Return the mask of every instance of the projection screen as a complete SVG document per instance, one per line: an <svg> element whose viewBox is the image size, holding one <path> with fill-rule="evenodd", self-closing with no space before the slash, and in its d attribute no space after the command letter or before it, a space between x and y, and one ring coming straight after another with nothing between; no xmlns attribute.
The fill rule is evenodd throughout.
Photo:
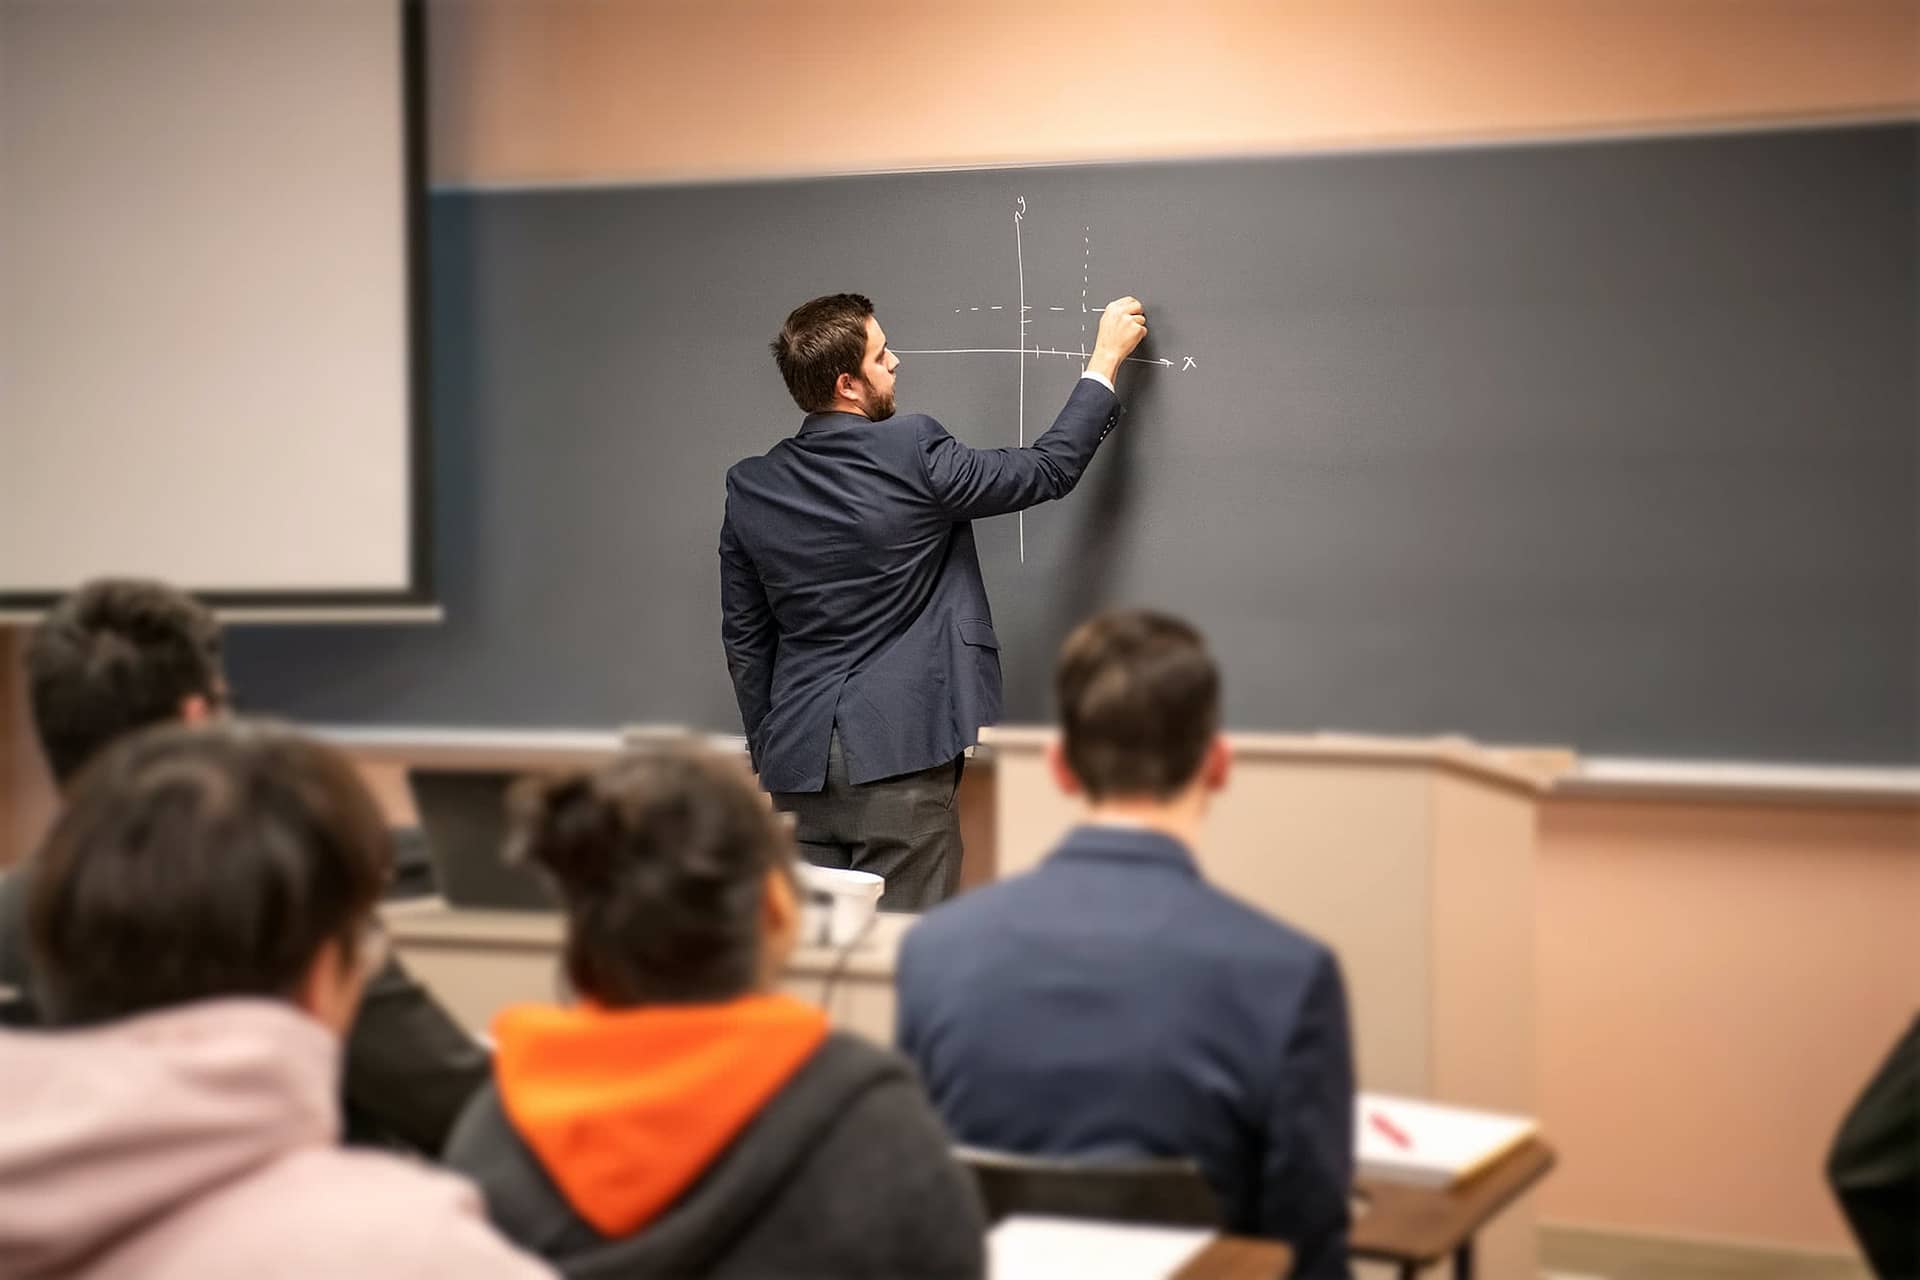
<svg viewBox="0 0 1920 1280"><path fill-rule="evenodd" d="M0 0L0 610L28 615L82 580L104 574L160 576L244 616L419 616L432 613L424 357L422 12L406 0Z"/></svg>

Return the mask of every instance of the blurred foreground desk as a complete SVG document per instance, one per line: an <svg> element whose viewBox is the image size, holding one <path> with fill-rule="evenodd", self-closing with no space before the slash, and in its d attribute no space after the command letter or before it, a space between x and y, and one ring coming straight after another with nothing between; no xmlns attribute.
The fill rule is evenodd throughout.
<svg viewBox="0 0 1920 1280"><path fill-rule="evenodd" d="M988 1273L997 1280L1059 1280L1063 1277L1153 1278L1157 1280L1282 1280L1290 1270L1292 1255L1288 1246L1276 1241L1216 1234L1203 1229L1157 1226L1145 1223L1013 1214L991 1227L987 1241Z"/></svg>
<svg viewBox="0 0 1920 1280"><path fill-rule="evenodd" d="M496 1012L510 1004L553 1001L562 998L563 985L559 959L564 924L557 913L453 909L440 899L430 898L384 905L381 916L404 963L466 1027L477 1032L487 1031ZM850 948L800 947L793 953L782 986L786 992L826 1009L835 1026L860 1033L884 1045L892 1042L894 1013L893 972L900 937L916 917L880 913L866 936Z"/></svg>
<svg viewBox="0 0 1920 1280"><path fill-rule="evenodd" d="M1556 1159L1551 1148L1536 1136L1460 1187L1445 1189L1419 1188L1362 1178L1356 1187L1356 1209L1350 1239L1350 1252L1354 1259L1389 1263L1397 1267L1401 1280L1412 1280L1422 1268L1452 1257L1452 1280L1471 1280L1475 1273L1476 1238L1480 1230L1549 1173Z"/></svg>
<svg viewBox="0 0 1920 1280"><path fill-rule="evenodd" d="M1172 1280L1278 1280L1286 1275L1292 1256L1287 1246L1274 1241L1233 1236L1220 1236L1215 1238L1176 1272Z"/></svg>
<svg viewBox="0 0 1920 1280"><path fill-rule="evenodd" d="M1474 1280L1476 1234L1551 1171L1555 1157L1550 1147L1535 1137L1465 1184L1453 1189L1427 1189L1361 1178L1355 1189L1355 1213L1349 1248L1353 1260L1390 1264L1402 1280L1412 1280L1426 1267L1451 1261L1451 1280ZM1278 1280L1286 1273L1292 1255L1286 1245L1270 1240L1216 1235L1174 1272L1171 1280ZM1068 1254L1052 1259L1063 1266L1054 1273L1067 1275ZM1126 1232L1139 1228L1115 1225L1115 1234L1122 1243ZM1016 1275L1036 1274L1031 1266L1012 1268ZM1017 1217L996 1227L996 1232L1020 1221ZM996 1265L1004 1259L989 1242Z"/></svg>

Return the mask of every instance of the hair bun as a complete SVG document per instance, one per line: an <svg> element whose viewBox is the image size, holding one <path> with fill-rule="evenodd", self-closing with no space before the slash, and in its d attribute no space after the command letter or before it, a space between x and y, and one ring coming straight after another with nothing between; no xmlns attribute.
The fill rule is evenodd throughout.
<svg viewBox="0 0 1920 1280"><path fill-rule="evenodd" d="M556 878L564 889L599 889L611 883L615 841L610 838L606 814L597 797L592 776L582 773L547 779L528 779L517 786L509 802L513 833L508 854L510 860L538 865Z"/></svg>

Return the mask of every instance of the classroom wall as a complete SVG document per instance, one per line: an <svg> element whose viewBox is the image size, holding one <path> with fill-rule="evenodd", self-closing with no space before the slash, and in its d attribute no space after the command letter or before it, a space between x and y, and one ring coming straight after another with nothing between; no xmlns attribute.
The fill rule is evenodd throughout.
<svg viewBox="0 0 1920 1280"><path fill-rule="evenodd" d="M443 182L600 180L1237 152L1892 114L1920 109L1920 6L1904 0L1354 0L1338 5L1258 0L1171 5L1127 0L931 5L769 0L545 0L433 0L431 121L434 174ZM1845 1237L1817 1179L1822 1147L1843 1103L1920 1001L1910 945L1920 885L1915 815L1810 809L1551 801L1545 810L1538 890L1542 1115L1564 1161L1543 1188L1543 1216L1577 1224L1837 1247ZM31 846L50 808L50 790L31 742L18 685L19 633L0 628L0 863ZM1646 1133L1660 1134L1660 1157L1649 1160Z"/></svg>
<svg viewBox="0 0 1920 1280"><path fill-rule="evenodd" d="M1356 0L1339 5L1272 0L936 5L748 0L638 4L453 0L433 8L433 169L440 182L599 181L1224 153L1658 129L1909 113L1920 108L1920 5L1894 0ZM1542 1116L1566 1158L1542 1194L1544 1218L1632 1230L1845 1248L1844 1229L1818 1181L1819 1160L1839 1109L1920 997L1895 949L1909 944L1920 867L1910 814L1683 805L1609 807L1554 799L1544 809L1538 889ZM1648 1131L1673 1144L1672 1159L1646 1159Z"/></svg>
<svg viewBox="0 0 1920 1280"><path fill-rule="evenodd" d="M1590 800L1559 797L1543 806L1536 884L1541 1117L1563 1160L1540 1194L1542 1219L1640 1232L1851 1250L1850 1236L1822 1181L1825 1155L1840 1118L1902 1030L1920 1011L1920 808Z"/></svg>
<svg viewBox="0 0 1920 1280"><path fill-rule="evenodd" d="M1920 102L1920 8L1906 0L1241 0L1051 0L979 0L953 5L875 0L549 0L439 0L432 9L433 170L441 181L505 182L799 172L1215 153L1885 113Z"/></svg>

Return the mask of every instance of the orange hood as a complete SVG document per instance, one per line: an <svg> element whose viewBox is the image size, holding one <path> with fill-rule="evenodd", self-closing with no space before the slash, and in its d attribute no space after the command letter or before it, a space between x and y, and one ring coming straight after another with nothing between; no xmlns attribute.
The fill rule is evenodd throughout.
<svg viewBox="0 0 1920 1280"><path fill-rule="evenodd" d="M818 1049L828 1033L823 1012L787 995L755 995L720 1004L650 1006L623 1010L521 1006L504 1010L494 1022L497 1085L507 1117L575 1212L606 1237L626 1236L660 1215L699 1177L740 1131Z"/></svg>

